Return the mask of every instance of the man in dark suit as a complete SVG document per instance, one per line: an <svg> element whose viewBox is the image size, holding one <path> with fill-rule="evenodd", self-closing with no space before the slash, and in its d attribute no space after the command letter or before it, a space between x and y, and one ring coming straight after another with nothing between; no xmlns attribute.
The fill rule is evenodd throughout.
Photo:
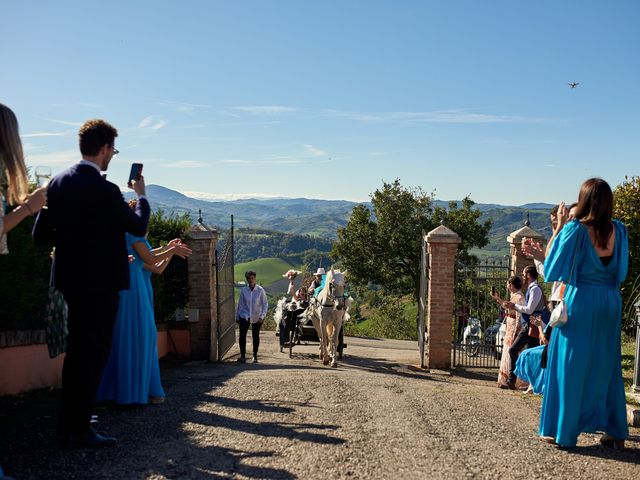
<svg viewBox="0 0 640 480"><path fill-rule="evenodd" d="M129 271L125 232L142 237L147 231L150 209L146 199L144 179L131 184L139 198L135 212L125 202L118 186L106 180L100 171L106 171L113 156L118 153L114 146L117 130L103 120L89 120L80 128L79 139L82 161L54 177L49 184L47 208L41 211L34 226L33 235L36 242L55 246L55 287L63 293L68 306L68 345L62 373L62 404L59 431L62 441L70 446L89 447L108 446L116 443L114 438L99 434L90 427L91 408L111 346L112 334L118 308L119 292L129 288Z"/></svg>

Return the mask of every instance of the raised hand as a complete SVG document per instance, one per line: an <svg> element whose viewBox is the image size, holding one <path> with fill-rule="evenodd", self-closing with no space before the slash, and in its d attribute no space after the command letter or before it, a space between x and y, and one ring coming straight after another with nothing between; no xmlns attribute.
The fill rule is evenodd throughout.
<svg viewBox="0 0 640 480"><path fill-rule="evenodd" d="M192 250L185 244L180 243L180 244L173 245L173 253L178 256L184 259L189 257L192 253Z"/></svg>
<svg viewBox="0 0 640 480"><path fill-rule="evenodd" d="M146 189L145 185L144 176L140 175L140 180L132 180L131 183L131 188L135 191L138 196L142 196L146 195Z"/></svg>

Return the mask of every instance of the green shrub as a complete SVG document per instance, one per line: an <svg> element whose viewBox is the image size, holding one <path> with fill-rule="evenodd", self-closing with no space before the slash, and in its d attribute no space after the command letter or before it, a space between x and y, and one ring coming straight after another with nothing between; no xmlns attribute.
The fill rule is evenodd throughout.
<svg viewBox="0 0 640 480"><path fill-rule="evenodd" d="M152 275L152 284L154 292L154 307L156 324L172 320L176 309L185 308L188 303L189 290L188 279L188 266L187 261L175 255L162 275ZM153 248L165 245L174 238L181 238L187 243L185 236L191 225L188 214L175 215L177 214L165 215L164 210L157 210L150 218L148 233L148 239Z"/></svg>
<svg viewBox="0 0 640 480"><path fill-rule="evenodd" d="M29 217L7 234L10 255L0 255L0 331L25 330L44 328L43 312L46 304L51 262L48 248L34 245L31 235L34 219Z"/></svg>

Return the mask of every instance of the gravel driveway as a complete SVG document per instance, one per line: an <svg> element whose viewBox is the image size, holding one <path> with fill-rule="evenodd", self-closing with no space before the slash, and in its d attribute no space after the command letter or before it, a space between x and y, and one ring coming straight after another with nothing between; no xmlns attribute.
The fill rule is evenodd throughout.
<svg viewBox="0 0 640 480"><path fill-rule="evenodd" d="M317 360L317 345L295 346L293 359L279 352L274 332L263 332L261 348L263 353L258 364L237 364L233 354L225 364L163 364L163 381L168 396L165 404L125 409L100 409L98 425L120 440L115 448L96 451L73 451L57 448L53 442L54 409L60 392L39 392L12 398L0 398L0 462L8 473L19 479L79 479L83 478L156 479L265 478L302 479L361 478L372 479L423 478L625 478L640 478L640 431L632 428L628 451L618 452L600 447L596 435L582 435L577 450L565 451L541 443L535 438L541 399L495 388L494 371L471 370L453 376L415 371L407 366L418 362L415 342L349 338L345 357L336 370L325 367Z"/></svg>

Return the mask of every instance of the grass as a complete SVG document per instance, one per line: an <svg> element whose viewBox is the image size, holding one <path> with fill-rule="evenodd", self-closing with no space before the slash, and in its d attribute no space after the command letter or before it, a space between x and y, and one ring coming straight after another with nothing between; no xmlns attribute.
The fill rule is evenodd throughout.
<svg viewBox="0 0 640 480"><path fill-rule="evenodd" d="M299 257L292 256L281 258L263 258L243 263L236 264L234 270L234 274L236 282L244 281L244 273L249 270L255 271L257 275L257 283L264 286L269 285L283 278L282 275L291 268L300 270L302 266Z"/></svg>
<svg viewBox="0 0 640 480"><path fill-rule="evenodd" d="M635 338L628 336L623 336L622 343L622 371L625 388L626 391L630 391L631 386L633 382L633 378L636 344ZM640 405L640 403L631 396L627 394L627 402L631 404Z"/></svg>

